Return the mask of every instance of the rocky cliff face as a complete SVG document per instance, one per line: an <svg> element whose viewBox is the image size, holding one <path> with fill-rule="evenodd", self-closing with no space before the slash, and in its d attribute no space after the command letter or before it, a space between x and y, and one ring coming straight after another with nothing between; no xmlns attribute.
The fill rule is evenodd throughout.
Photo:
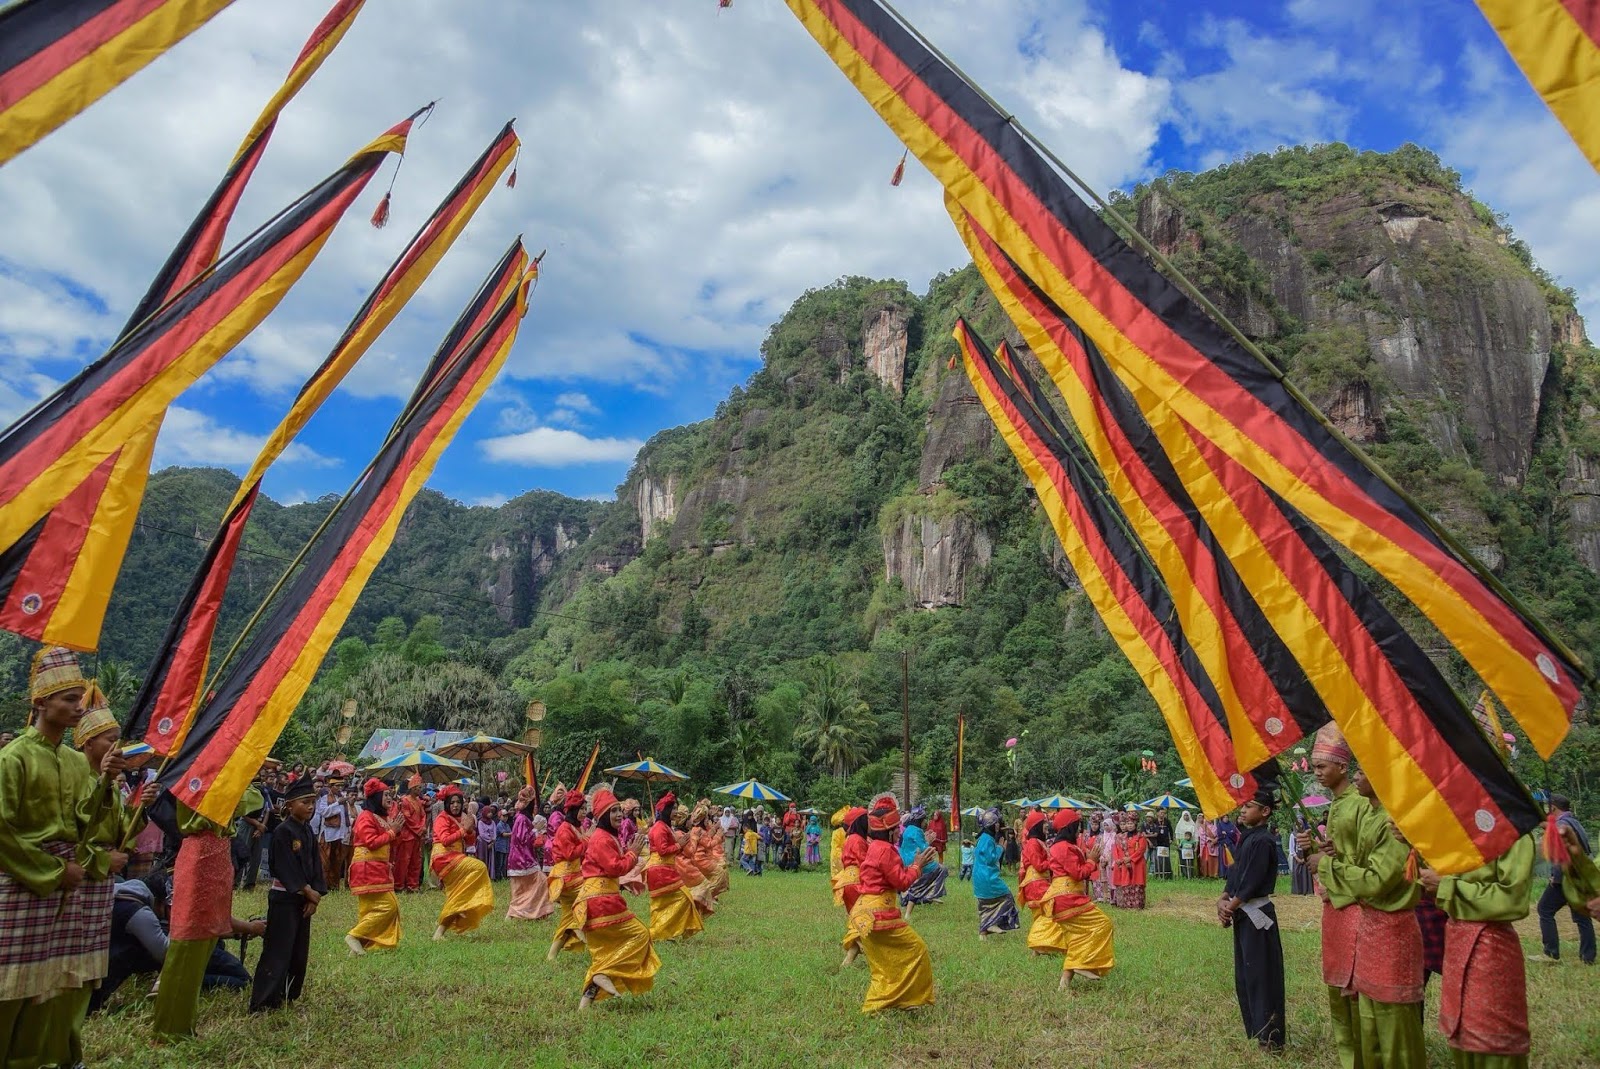
<svg viewBox="0 0 1600 1069"><path fill-rule="evenodd" d="M910 601L920 608L927 609L965 604L971 589L991 560L994 546L989 535L973 518L957 513L939 516L928 512L908 512L882 537L886 579L899 579Z"/></svg>

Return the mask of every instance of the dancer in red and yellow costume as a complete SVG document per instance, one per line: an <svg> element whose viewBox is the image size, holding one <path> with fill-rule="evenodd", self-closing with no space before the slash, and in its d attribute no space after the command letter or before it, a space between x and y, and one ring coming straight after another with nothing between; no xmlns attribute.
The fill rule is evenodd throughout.
<svg viewBox="0 0 1600 1069"><path fill-rule="evenodd" d="M1051 882L1040 902L1041 913L1062 930L1065 944L1060 990L1067 990L1074 978L1093 981L1101 980L1114 966L1113 926L1110 920L1087 896L1087 882L1099 871L1100 847L1096 845L1086 852L1077 842L1080 819L1076 810L1066 809L1057 812L1051 822L1055 837L1049 849Z"/></svg>
<svg viewBox="0 0 1600 1069"><path fill-rule="evenodd" d="M1024 819L1024 836L1019 865L1019 898L1022 905L1034 914L1026 942L1033 954L1057 953L1065 955L1069 949L1066 930L1044 911L1043 902L1053 879L1047 836L1050 820L1042 811L1034 810Z"/></svg>
<svg viewBox="0 0 1600 1069"><path fill-rule="evenodd" d="M675 795L669 791L657 802L654 821L648 833L648 841L651 852L643 873L650 895L650 934L654 941L669 941L691 937L704 929L703 923L679 865L682 845L671 823L676 804Z"/></svg>
<svg viewBox="0 0 1600 1069"><path fill-rule="evenodd" d="M661 966L649 931L629 909L620 892L619 879L633 867L637 857L632 851L624 852L618 838L620 815L617 798L602 787L593 798L594 827L585 844L581 869L582 885L574 911L591 958L579 1007L586 1010L595 1000L623 994L643 994L652 989L654 976Z"/></svg>
<svg viewBox="0 0 1600 1069"><path fill-rule="evenodd" d="M433 826L433 843L430 865L434 875L443 883L445 898L433 938L441 941L447 932L465 933L476 929L484 917L494 909L494 896L487 869L481 861L464 853L465 848L475 844L477 837L476 826L464 817L465 799L458 785L449 784L438 793L445 801L445 809L435 820Z"/></svg>
<svg viewBox="0 0 1600 1069"><path fill-rule="evenodd" d="M690 890L703 918L715 912L715 902L729 887L722 833L713 816L710 803L702 798L695 806L689 818L690 834L685 853L704 877L703 882Z"/></svg>
<svg viewBox="0 0 1600 1069"><path fill-rule="evenodd" d="M358 956L373 948L388 949L398 946L400 937L400 916L389 852L399 833L402 821L399 813L389 814L386 802L387 783L372 777L363 786L364 803L352 827L353 856L349 872L349 889L357 895L358 921L345 938L352 953Z"/></svg>
<svg viewBox="0 0 1600 1069"><path fill-rule="evenodd" d="M862 1007L862 1013L873 1013L890 1008L911 1008L934 1003L933 975L927 947L901 912L898 895L915 882L923 866L935 858L931 846L915 856L909 866L902 863L894 841L901 820L893 795L883 794L874 799L868 813L868 846L860 867L859 893L849 919L858 934L871 970L871 979Z"/></svg>
<svg viewBox="0 0 1600 1069"><path fill-rule="evenodd" d="M586 799L581 791L568 791L558 784L551 797L555 812L550 819L552 826L560 818L559 826L555 827L550 848L552 866L548 878L549 897L558 904L560 912L547 960L555 960L561 951L581 951L584 945L581 929L573 912L582 883L581 869L586 843L579 829L579 822Z"/></svg>
<svg viewBox="0 0 1600 1069"><path fill-rule="evenodd" d="M842 944L846 950L842 967L849 967L860 954L860 934L852 923L850 917L860 893L860 865L866 855L868 844L868 812L863 807L849 807L840 813L843 839L840 849L839 868L833 879L834 901L845 909L847 921Z"/></svg>

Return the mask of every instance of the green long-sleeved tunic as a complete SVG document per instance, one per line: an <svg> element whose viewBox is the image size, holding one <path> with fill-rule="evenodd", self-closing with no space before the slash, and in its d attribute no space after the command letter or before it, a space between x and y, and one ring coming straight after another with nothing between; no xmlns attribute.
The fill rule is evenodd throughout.
<svg viewBox="0 0 1600 1069"><path fill-rule="evenodd" d="M108 877L110 858L103 844L116 833L117 810L114 789L94 775L85 756L64 743L54 743L32 726L0 752L0 868L37 896L46 897L60 888L66 862L46 851L43 845L53 842L77 843L76 861L85 868L89 880L102 880Z"/></svg>
<svg viewBox="0 0 1600 1069"><path fill-rule="evenodd" d="M1441 878L1436 895L1437 906L1452 919L1473 922L1515 921L1528 915L1535 849L1533 837L1529 834L1519 839L1504 855L1466 873Z"/></svg>
<svg viewBox="0 0 1600 1069"><path fill-rule="evenodd" d="M1379 803L1369 801L1366 809L1360 812L1351 851L1323 860L1319 866L1318 875L1328 892L1330 903L1338 909L1359 902L1386 912L1396 912L1415 908L1420 898L1420 887L1405 875L1410 848L1394 836L1389 828L1387 813Z"/></svg>

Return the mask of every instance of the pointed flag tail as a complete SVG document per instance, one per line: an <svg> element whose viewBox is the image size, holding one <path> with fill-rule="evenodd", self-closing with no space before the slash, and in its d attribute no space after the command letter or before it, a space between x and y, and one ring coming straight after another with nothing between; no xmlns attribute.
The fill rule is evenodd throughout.
<svg viewBox="0 0 1600 1069"><path fill-rule="evenodd" d="M1442 871L1466 871L1501 853L1538 821L1538 810L1521 785L1471 730L1459 697L1422 650L1343 561L1299 515L1206 441L1181 435L1171 443L1175 467L1131 397L1106 367L1095 346L974 229L969 218L957 223L989 284L1058 385L1101 470L1114 469L1150 504L1165 494L1199 511L1191 538L1214 538L1228 593L1222 604L1247 625L1250 646L1231 648L1224 667L1237 671L1253 649L1272 649L1265 686L1280 685L1291 673L1315 682L1285 693L1279 716L1296 716L1292 722L1259 718L1263 694L1251 680L1252 709L1243 728L1230 718L1241 765L1253 766L1260 745L1277 755L1332 714L1407 836ZM1184 622L1191 641L1210 624L1204 619ZM1203 508L1186 496L1185 479L1203 492ZM1247 759L1240 732L1260 732Z"/></svg>
<svg viewBox="0 0 1600 1069"><path fill-rule="evenodd" d="M55 508L127 443L161 416L174 399L245 337L272 310L315 258L337 223L389 153L402 149L412 121L408 119L387 132L228 254L212 272L197 280L117 343L107 353L0 435L0 553L11 553ZM53 616L61 604L67 573L64 569L33 590L16 587L17 569L0 570L0 627L27 623L42 612ZM60 644L92 649L94 641L64 641Z"/></svg>
<svg viewBox="0 0 1600 1069"><path fill-rule="evenodd" d="M955 749L954 754L950 811L951 830L960 838L961 818L960 794L964 748L965 720L964 714L958 714Z"/></svg>
<svg viewBox="0 0 1600 1069"><path fill-rule="evenodd" d="M1096 470L1070 439L1056 435L1046 415L1029 401L1029 392L1017 386L1015 361L996 356L962 320L958 320L953 333L963 355L963 366L978 397L1029 480L1084 591L1112 637L1149 690L1168 725L1180 757L1208 814L1229 812L1254 791L1254 780L1239 766L1217 691L1177 622L1170 595L1136 541L1127 536L1125 524Z"/></svg>
<svg viewBox="0 0 1600 1069"><path fill-rule="evenodd" d="M1476 0L1479 7L1520 69L1592 165L1600 171L1600 6L1590 0Z"/></svg>
<svg viewBox="0 0 1600 1069"><path fill-rule="evenodd" d="M502 260L478 294L495 293L499 298L483 326L462 344L405 412L359 483L310 545L301 568L222 672L181 746L165 766L159 779L184 804L212 820L226 821L306 691L365 584L391 544L406 508L429 477L442 452L504 364L527 306L528 287L522 281L527 256L518 241Z"/></svg>
<svg viewBox="0 0 1600 1069"><path fill-rule="evenodd" d="M164 412L130 435L107 479L86 478L36 529L50 529L44 542L28 537L0 554L0 575L13 572L22 577L21 588L36 593L51 586L49 580L33 580L30 573L73 573L52 602L57 608L20 618L11 613L18 633L42 642L86 649L96 646L109 600L131 535L148 476L148 463L163 421ZM311 35L285 81L256 120L224 176L131 313L119 337L126 336L215 264L234 213L274 130L278 115L342 38L366 0L339 0Z"/></svg>
<svg viewBox="0 0 1600 1069"><path fill-rule="evenodd" d="M586 791L588 783L597 762L600 750L600 741L596 740L592 752L577 782L575 790L581 793Z"/></svg>
<svg viewBox="0 0 1600 1069"><path fill-rule="evenodd" d="M1271 490L1392 583L1426 615L1521 723L1541 753L1548 755L1565 735L1588 668L1522 609L1494 577L1307 403L1269 362L1214 323L1200 305L1159 273L1076 195L1032 140L878 0L785 0L796 16L897 135L1008 255L1094 341L1119 378L1150 391L1144 415L1157 428L1181 420L1241 464Z"/></svg>
<svg viewBox="0 0 1600 1069"><path fill-rule="evenodd" d="M20 0L0 10L0 166L12 159L108 93L231 4L234 0Z"/></svg>
<svg viewBox="0 0 1600 1069"><path fill-rule="evenodd" d="M199 700L223 596L248 516L259 494L260 482L269 467L414 294L468 224L514 156L519 142L508 122L415 235L376 285L315 374L307 381L278 427L272 432L239 487L208 552L182 599L136 700L124 736L140 736L159 753L172 753L180 743ZM494 310L486 304L477 314L485 316Z"/></svg>

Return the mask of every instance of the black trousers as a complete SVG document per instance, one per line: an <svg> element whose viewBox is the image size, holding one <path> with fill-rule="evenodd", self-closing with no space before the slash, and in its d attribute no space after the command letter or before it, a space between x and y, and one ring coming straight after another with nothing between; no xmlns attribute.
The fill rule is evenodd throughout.
<svg viewBox="0 0 1600 1069"><path fill-rule="evenodd" d="M1257 928L1242 908L1234 915L1233 922L1235 989L1247 1036L1270 1048L1282 1048L1286 1039L1286 1007L1284 965L1280 933L1274 906L1269 901L1261 910L1275 922L1265 931Z"/></svg>
<svg viewBox="0 0 1600 1069"><path fill-rule="evenodd" d="M255 974L250 1005L250 1012L258 1012L279 1007L298 998L303 988L309 955L310 919L302 915L306 900L300 896L275 891L270 893L267 911L267 929L262 941L262 950Z"/></svg>

